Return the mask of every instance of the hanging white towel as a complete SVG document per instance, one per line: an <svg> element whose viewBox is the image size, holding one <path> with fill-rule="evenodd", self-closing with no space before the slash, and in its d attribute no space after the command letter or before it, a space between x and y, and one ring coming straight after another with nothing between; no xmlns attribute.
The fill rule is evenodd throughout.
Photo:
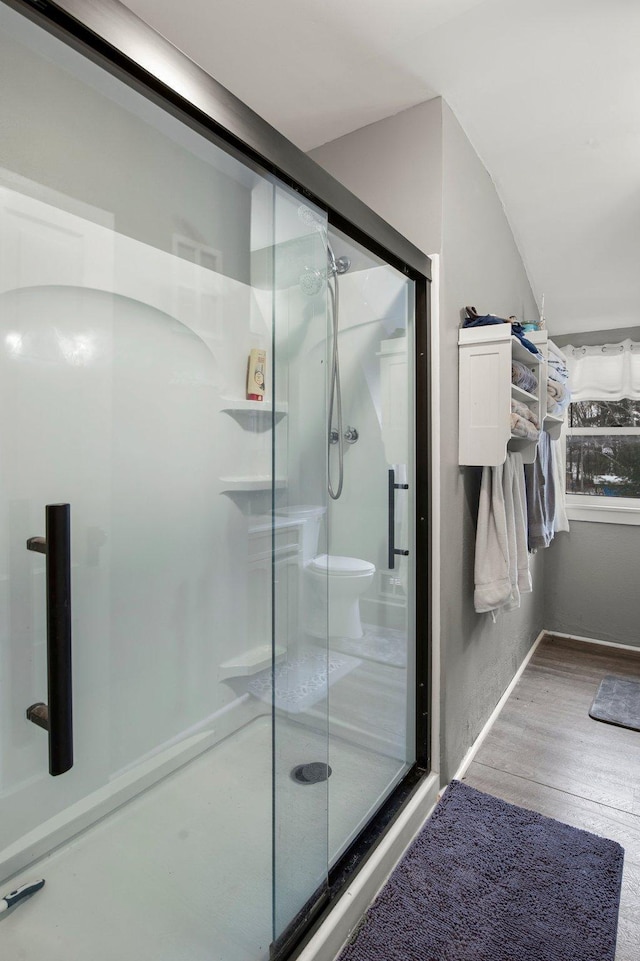
<svg viewBox="0 0 640 961"><path fill-rule="evenodd" d="M509 576L511 588L510 595L504 606L506 610L514 610L520 607L520 594L518 584L518 548L515 522L514 479L514 471L513 462L507 453L502 476L508 554Z"/></svg>
<svg viewBox="0 0 640 961"><path fill-rule="evenodd" d="M478 613L492 611L504 605L511 596L511 581L509 569L509 555L503 487L503 464L496 467L483 467L479 503L476 537L474 606Z"/></svg>
<svg viewBox="0 0 640 961"><path fill-rule="evenodd" d="M554 533L570 530L566 507L566 483L564 473L563 438L559 438L551 441L550 447L551 465L555 491L555 510L553 524Z"/></svg>
<svg viewBox="0 0 640 961"><path fill-rule="evenodd" d="M483 468L479 505L476 539L474 604L477 613L493 611L503 607L507 610L517 609L520 605L520 594L532 591L527 544L523 463L521 455L509 452L504 465Z"/></svg>

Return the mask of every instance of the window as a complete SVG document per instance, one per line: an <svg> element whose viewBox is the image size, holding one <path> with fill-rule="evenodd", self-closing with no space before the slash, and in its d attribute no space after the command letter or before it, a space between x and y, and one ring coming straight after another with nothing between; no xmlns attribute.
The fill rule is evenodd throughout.
<svg viewBox="0 0 640 961"><path fill-rule="evenodd" d="M566 430L566 475L567 509L570 519L602 521L610 523L640 523L640 344L628 340L618 344L609 344L597 347L567 348L573 399L569 407Z"/></svg>
<svg viewBox="0 0 640 961"><path fill-rule="evenodd" d="M569 408L566 451L566 488L568 493L591 496L634 498L640 498L640 401L626 398L618 401L585 400L572 403Z"/></svg>

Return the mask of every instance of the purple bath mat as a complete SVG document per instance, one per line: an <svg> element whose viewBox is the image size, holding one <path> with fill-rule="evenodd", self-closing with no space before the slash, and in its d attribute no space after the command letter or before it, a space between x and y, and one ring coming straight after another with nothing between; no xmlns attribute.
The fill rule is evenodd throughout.
<svg viewBox="0 0 640 961"><path fill-rule="evenodd" d="M340 957L340 961L614 961L624 850L616 843L502 801L454 780L434 813L393 874Z"/></svg>

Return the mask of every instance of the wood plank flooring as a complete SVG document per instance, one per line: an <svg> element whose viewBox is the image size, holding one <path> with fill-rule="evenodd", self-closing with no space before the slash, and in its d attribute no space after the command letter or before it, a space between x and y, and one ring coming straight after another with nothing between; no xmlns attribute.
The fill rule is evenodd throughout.
<svg viewBox="0 0 640 961"><path fill-rule="evenodd" d="M592 720L587 713L602 677L608 673L640 680L640 654L563 638L547 638L542 641L462 780L471 786L518 805L617 841L625 848L625 856L616 961L640 961L640 733Z"/></svg>

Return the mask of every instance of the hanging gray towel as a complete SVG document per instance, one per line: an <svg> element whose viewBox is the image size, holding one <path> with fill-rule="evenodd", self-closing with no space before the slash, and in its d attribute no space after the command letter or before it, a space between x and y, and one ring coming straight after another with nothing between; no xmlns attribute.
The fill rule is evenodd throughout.
<svg viewBox="0 0 640 961"><path fill-rule="evenodd" d="M525 465L526 494L528 523L528 543L530 551L549 546L554 537L554 520L556 509L555 485L549 435L546 431L541 431L536 460L533 464Z"/></svg>

